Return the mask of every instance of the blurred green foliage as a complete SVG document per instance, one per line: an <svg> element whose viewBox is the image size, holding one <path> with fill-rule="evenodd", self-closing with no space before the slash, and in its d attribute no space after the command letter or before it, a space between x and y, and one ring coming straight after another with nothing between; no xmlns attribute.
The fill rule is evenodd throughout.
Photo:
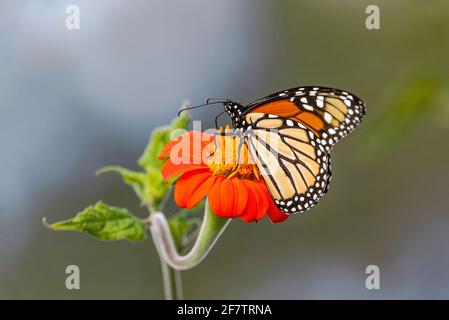
<svg viewBox="0 0 449 320"><path fill-rule="evenodd" d="M397 81L393 87L387 93L383 95L382 100L379 104L381 111L374 115L372 119L367 121L366 126L358 137L361 150L372 159L378 159L384 156L393 149L396 145L409 137L412 131L421 128L430 122L439 119L447 113L448 105L441 97L447 91L449 82L447 77L443 75L432 74L428 75L419 74L412 76L409 75L402 80Z"/></svg>
<svg viewBox="0 0 449 320"><path fill-rule="evenodd" d="M200 219L194 215L194 212L187 210L181 210L171 217L168 222L170 230L172 234L176 246L180 251L187 245L184 241L191 230L201 225L201 219ZM200 207L204 206L204 204L197 206Z"/></svg>

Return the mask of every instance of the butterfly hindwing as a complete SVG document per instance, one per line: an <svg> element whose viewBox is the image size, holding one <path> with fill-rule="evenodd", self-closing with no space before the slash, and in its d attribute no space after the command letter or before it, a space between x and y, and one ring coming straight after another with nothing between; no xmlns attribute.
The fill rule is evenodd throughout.
<svg viewBox="0 0 449 320"><path fill-rule="evenodd" d="M274 115L268 114L251 113L246 116L247 122L251 124L252 129L246 131L245 138L252 156L266 184L268 189L276 204L282 211L288 214L302 212L312 208L326 192L331 178L330 157L323 146L316 142L317 138L316 134L300 123Z"/></svg>

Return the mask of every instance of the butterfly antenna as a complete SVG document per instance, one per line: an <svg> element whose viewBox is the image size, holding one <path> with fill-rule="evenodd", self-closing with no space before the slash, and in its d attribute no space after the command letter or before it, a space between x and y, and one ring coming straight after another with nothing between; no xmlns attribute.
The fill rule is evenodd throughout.
<svg viewBox="0 0 449 320"><path fill-rule="evenodd" d="M224 111L220 113L215 117L215 126L218 131L218 121L219 117L225 113L227 112L225 111Z"/></svg>
<svg viewBox="0 0 449 320"><path fill-rule="evenodd" d="M220 104L222 104L227 101L218 101L214 102L208 102L200 105L188 107L182 109L178 111L178 116L180 116L182 112L189 110L190 110L202 107L209 105Z"/></svg>
<svg viewBox="0 0 449 320"><path fill-rule="evenodd" d="M211 101L214 100L226 102L231 101L227 98L217 97L211 97L207 98L205 103L207 104Z"/></svg>

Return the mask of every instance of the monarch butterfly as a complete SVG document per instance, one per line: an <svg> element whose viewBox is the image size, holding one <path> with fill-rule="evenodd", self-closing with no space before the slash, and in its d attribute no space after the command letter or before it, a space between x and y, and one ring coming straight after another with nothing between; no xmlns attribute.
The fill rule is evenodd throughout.
<svg viewBox="0 0 449 320"><path fill-rule="evenodd" d="M292 214L306 211L313 207L328 190L331 177L331 164L330 151L337 142L355 129L360 123L366 112L365 104L356 96L344 90L314 86L306 86L293 88L275 93L250 103L245 106L227 99L210 102L212 98L207 100L206 104L222 103L231 119L234 129L242 136L242 143L246 144L275 203L281 211L287 214Z"/></svg>

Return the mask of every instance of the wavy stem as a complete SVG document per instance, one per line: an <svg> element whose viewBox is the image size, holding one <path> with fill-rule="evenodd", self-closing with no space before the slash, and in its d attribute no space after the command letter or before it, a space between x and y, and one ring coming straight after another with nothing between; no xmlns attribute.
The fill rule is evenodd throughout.
<svg viewBox="0 0 449 320"><path fill-rule="evenodd" d="M180 255L177 250L166 219L162 213L157 212L150 215L150 229L152 236L154 242L161 258L164 261L171 267L177 270L186 270L194 267L200 263L205 258L212 248L229 223L231 219L223 219L214 214L206 202L204 217L198 236L191 250L186 255Z"/></svg>

